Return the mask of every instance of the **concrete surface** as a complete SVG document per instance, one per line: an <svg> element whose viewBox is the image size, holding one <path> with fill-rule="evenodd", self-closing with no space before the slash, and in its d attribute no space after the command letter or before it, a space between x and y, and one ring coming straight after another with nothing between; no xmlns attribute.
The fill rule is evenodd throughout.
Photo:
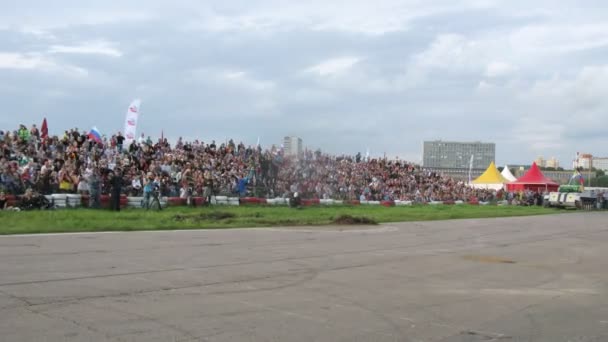
<svg viewBox="0 0 608 342"><path fill-rule="evenodd" d="M20 236L0 237L0 341L312 341L504 341L591 342L608 341L608 215L604 213L577 213L542 217L390 224L375 227L283 229L267 229Z"/></svg>

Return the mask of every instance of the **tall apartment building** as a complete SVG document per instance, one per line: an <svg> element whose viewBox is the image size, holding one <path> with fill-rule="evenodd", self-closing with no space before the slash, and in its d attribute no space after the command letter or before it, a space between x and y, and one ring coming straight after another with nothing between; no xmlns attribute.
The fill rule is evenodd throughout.
<svg viewBox="0 0 608 342"><path fill-rule="evenodd" d="M535 163L536 163L538 167L540 167L545 168L543 167L552 168L558 168L559 166L559 160L554 157L553 157L549 159L544 159L543 156L540 156L535 159Z"/></svg>
<svg viewBox="0 0 608 342"><path fill-rule="evenodd" d="M573 167L576 168L590 169L590 168L594 167L593 164L593 157L592 155L587 153L583 153L581 154L577 153L577 155L576 159L573 163Z"/></svg>
<svg viewBox="0 0 608 342"><path fill-rule="evenodd" d="M608 171L608 157L593 157L592 160L592 167L599 170Z"/></svg>
<svg viewBox="0 0 608 342"><path fill-rule="evenodd" d="M288 156L295 156L297 157L301 155L303 151L303 143L301 138L293 136L286 136L283 143L285 154Z"/></svg>
<svg viewBox="0 0 608 342"><path fill-rule="evenodd" d="M556 169L560 167L560 165L559 160L554 157L550 158L551 159L546 160L546 167L554 168Z"/></svg>
<svg viewBox="0 0 608 342"><path fill-rule="evenodd" d="M439 140L437 141L425 141L423 144L423 167L427 168L442 169L468 169L472 155L473 161L472 169L486 169L492 161L495 161L495 143L471 142L452 142Z"/></svg>
<svg viewBox="0 0 608 342"><path fill-rule="evenodd" d="M535 163L536 163L538 167L545 167L547 162L543 157L544 156L540 156L535 159Z"/></svg>

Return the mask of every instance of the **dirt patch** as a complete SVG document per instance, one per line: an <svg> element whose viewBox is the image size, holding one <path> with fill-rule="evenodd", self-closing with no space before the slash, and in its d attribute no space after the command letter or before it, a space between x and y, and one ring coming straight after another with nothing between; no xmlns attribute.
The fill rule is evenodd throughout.
<svg viewBox="0 0 608 342"><path fill-rule="evenodd" d="M510 264L514 264L517 262L515 261L499 257L492 256L472 255L464 255L463 259L471 261L483 262L484 263L493 263Z"/></svg>
<svg viewBox="0 0 608 342"><path fill-rule="evenodd" d="M235 214L226 212L213 212L209 213L205 213L192 215L183 215L179 214L174 216L173 219L178 222L189 220L197 221L215 220L219 220L235 218L236 216Z"/></svg>
<svg viewBox="0 0 608 342"><path fill-rule="evenodd" d="M374 220L367 217L355 217L348 215L342 215L334 219L332 223L340 225L376 225L379 223L378 222Z"/></svg>

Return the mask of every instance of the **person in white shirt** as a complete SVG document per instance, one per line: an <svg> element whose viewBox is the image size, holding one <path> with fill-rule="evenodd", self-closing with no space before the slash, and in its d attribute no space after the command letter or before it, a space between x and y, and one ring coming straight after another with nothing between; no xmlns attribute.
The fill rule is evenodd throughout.
<svg viewBox="0 0 608 342"><path fill-rule="evenodd" d="M142 185L141 181L139 177L134 177L132 180L131 184L133 191L133 192L136 196L139 195L141 188L142 190Z"/></svg>

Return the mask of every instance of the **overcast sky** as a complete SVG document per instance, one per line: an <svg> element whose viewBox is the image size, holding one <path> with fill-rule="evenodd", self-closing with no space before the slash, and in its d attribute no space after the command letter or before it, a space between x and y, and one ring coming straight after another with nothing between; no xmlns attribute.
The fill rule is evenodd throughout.
<svg viewBox="0 0 608 342"><path fill-rule="evenodd" d="M133 98L142 98L139 132L158 137L163 129L165 136L223 141L228 137L254 145L259 135L263 145L280 144L284 135L299 135L307 146L338 154L370 150L372 155L396 156L420 162L423 140L495 141L498 164L530 163L536 156L557 157L568 168L577 151L608 156L608 5L607 1L441 0L391 0L357 1L347 0L261 1L130 0L126 1L22 0L0 11L0 127L4 129L41 122L46 115L52 134L73 126L87 130L93 125L107 135L122 129L126 109Z"/></svg>

